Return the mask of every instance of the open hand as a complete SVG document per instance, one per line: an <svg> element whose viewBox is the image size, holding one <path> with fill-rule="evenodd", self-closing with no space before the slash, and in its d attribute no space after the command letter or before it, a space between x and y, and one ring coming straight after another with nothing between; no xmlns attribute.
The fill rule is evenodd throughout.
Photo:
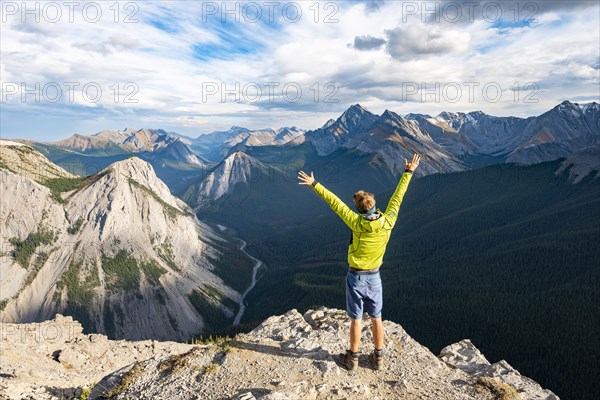
<svg viewBox="0 0 600 400"><path fill-rule="evenodd" d="M411 162L408 162L405 158L405 166L406 170L411 171L409 172L414 172L418 166L421 158L418 154L414 154L412 159Z"/></svg>
<svg viewBox="0 0 600 400"><path fill-rule="evenodd" d="M315 179L312 171L310 176L305 173L306 172L300 171L298 174L298 178L300 182L298 182L299 184L304 185L311 185L314 183Z"/></svg>

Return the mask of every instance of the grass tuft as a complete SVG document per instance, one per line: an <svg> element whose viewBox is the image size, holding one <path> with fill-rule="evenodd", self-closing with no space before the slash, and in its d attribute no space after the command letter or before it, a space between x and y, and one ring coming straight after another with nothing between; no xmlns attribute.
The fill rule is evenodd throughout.
<svg viewBox="0 0 600 400"><path fill-rule="evenodd" d="M165 375L168 374L176 373L185 367L189 365L189 360L200 355L201 350L199 347L195 347L190 350L184 353L174 355L161 362L158 366L158 370Z"/></svg>
<svg viewBox="0 0 600 400"><path fill-rule="evenodd" d="M102 395L102 398L112 398L124 392L143 372L143 366L139 363L137 363L124 375L118 385L115 386L107 392Z"/></svg>
<svg viewBox="0 0 600 400"><path fill-rule="evenodd" d="M489 377L480 377L476 383L478 392L488 391L493 395L495 400L522 400L521 396L517 393L516 389L509 385L505 383Z"/></svg>

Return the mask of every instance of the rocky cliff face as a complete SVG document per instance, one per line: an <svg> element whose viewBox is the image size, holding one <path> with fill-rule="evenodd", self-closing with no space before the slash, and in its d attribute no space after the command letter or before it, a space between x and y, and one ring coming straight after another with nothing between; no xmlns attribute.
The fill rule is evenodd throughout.
<svg viewBox="0 0 600 400"><path fill-rule="evenodd" d="M597 179L600 175L600 144L597 145L589 146L569 155L563 162L560 167L556 172L556 174L560 174L569 169L569 178L572 182L577 183L592 173L593 179Z"/></svg>
<svg viewBox="0 0 600 400"><path fill-rule="evenodd" d="M460 160L437 143L425 132L419 128L419 124L412 120L406 119L387 109L367 132L365 138L359 138L358 141L352 140L348 141L345 146L351 148L355 146L361 153L376 154L381 156L383 161L390 171L397 176L401 175L405 169L404 159L411 159L413 154L421 154L423 158L422 168L417 171L417 175L424 175L447 172L460 171L465 169Z"/></svg>
<svg viewBox="0 0 600 400"><path fill-rule="evenodd" d="M331 123L328 121L323 127L313 131L310 131L305 134L306 140L311 142L316 149L319 155L326 155L330 154L340 147L350 147L349 143L359 143L360 139L364 138L366 133L377 120L378 116L370 112L358 104L355 104L343 113L338 119Z"/></svg>
<svg viewBox="0 0 600 400"><path fill-rule="evenodd" d="M409 336L400 325L385 320L385 368L378 372L368 366L367 355L371 348L370 324L365 320L358 371L348 372L334 361L336 354L344 351L348 342L349 320L342 310L322 308L302 315L294 309L284 315L271 317L248 334L239 334L235 338L197 345L150 341L132 342L107 340L103 335L82 335L80 324L69 318L57 317L41 324L3 324L1 341L4 350L0 355L0 395L8 399L71 399L84 393L91 399L246 399L378 399L493 400L558 400L557 396L520 374L504 360L491 365L470 341L464 340L443 349L440 356L436 356Z"/></svg>
<svg viewBox="0 0 600 400"><path fill-rule="evenodd" d="M184 195L183 199L192 205L201 207L226 195L232 192L236 184L241 183L251 183L261 178L263 174L267 174L268 167L263 163L240 151L236 151L220 163L212 170L198 183L191 186Z"/></svg>
<svg viewBox="0 0 600 400"><path fill-rule="evenodd" d="M0 139L0 168L7 170L24 177L37 181L42 181L57 178L75 178L72 174L51 162L45 157L28 145L20 142Z"/></svg>
<svg viewBox="0 0 600 400"><path fill-rule="evenodd" d="M88 331L105 333L114 338L185 340L205 330L207 314L220 315L224 318L233 318L241 295L223 280L215 263L224 249L234 250L219 233L197 220L187 205L172 195L167 187L155 174L151 164L133 157L116 163L86 179L76 179L55 166L55 174L62 174L62 180L43 178L17 173L13 164L0 166L2 200L0 204L0 241L3 245L0 266L0 320L6 322L31 322L47 320L57 312L64 312L77 317ZM27 147L28 157L52 165L42 155ZM64 192L64 185L72 185L69 191Z"/></svg>

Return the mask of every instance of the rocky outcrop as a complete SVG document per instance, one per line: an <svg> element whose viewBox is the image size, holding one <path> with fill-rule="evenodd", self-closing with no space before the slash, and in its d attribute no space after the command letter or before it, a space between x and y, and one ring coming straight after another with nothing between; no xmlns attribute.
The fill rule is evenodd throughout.
<svg viewBox="0 0 600 400"><path fill-rule="evenodd" d="M14 173L31 179L37 181L44 181L57 178L72 178L75 176L48 160L48 159L28 145L20 142L0 139L0 167L9 170Z"/></svg>
<svg viewBox="0 0 600 400"><path fill-rule="evenodd" d="M134 342L121 340L114 341L101 334L83 334L81 324L70 317L56 315L54 319L39 323L22 324L0 323L0 332L0 399L79 399L83 392L87 392L95 382L99 382L106 374L141 361L155 357L160 359L191 350L194 346L173 342L159 342L151 340Z"/></svg>
<svg viewBox="0 0 600 400"><path fill-rule="evenodd" d="M385 320L385 369L374 371L368 364L368 353L372 347L369 321L364 320L362 345L358 371L348 372L335 362L336 355L344 351L348 343L349 320L342 310L322 308L303 314L293 310L283 315L270 317L249 333L200 345L188 345L170 342L143 341L139 342L111 341L100 335L82 335L79 323L57 316L54 320L40 324L2 324L2 347L9 349L0 355L0 394L8 399L38 399L71 398L85 391L89 398L134 399L282 399L410 399L455 400L529 399L558 400L557 396L520 374L504 361L491 365L469 340L465 340L445 348L439 358L410 337L400 325Z"/></svg>
<svg viewBox="0 0 600 400"><path fill-rule="evenodd" d="M568 156L561 164L559 168L556 172L557 176L568 170L569 178L573 183L577 183L586 177L591 176L593 179L598 178L600 170L600 144L592 146L586 147Z"/></svg>
<svg viewBox="0 0 600 400"><path fill-rule="evenodd" d="M558 400L558 397L548 390L543 390L538 383L522 375L504 360L491 364L485 357L473 344L470 340L466 339L446 347L441 352L439 358L448 365L459 369L470 374L473 378L477 378L479 382L489 382L490 379L497 379L500 384L496 387L501 387L505 385L514 389L517 394L521 394L520 397L529 400Z"/></svg>

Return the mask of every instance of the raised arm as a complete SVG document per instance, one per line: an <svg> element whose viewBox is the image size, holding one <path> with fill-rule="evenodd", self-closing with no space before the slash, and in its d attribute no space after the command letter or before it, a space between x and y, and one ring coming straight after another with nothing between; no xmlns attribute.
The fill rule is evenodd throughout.
<svg viewBox="0 0 600 400"><path fill-rule="evenodd" d="M360 220L361 218L359 214L353 211L333 193L327 189L320 183L315 180L312 171L310 176L302 171L300 171L298 176L299 184L311 186L318 195L325 200L330 207L346 224L351 230L358 230L360 227Z"/></svg>
<svg viewBox="0 0 600 400"><path fill-rule="evenodd" d="M420 155L415 154L411 162L408 162L405 158L405 171L390 200L386 209L385 214L387 217L387 221L390 225L390 228L394 226L396 222L401 203L406 192L414 171L415 171L419 164L420 160Z"/></svg>

